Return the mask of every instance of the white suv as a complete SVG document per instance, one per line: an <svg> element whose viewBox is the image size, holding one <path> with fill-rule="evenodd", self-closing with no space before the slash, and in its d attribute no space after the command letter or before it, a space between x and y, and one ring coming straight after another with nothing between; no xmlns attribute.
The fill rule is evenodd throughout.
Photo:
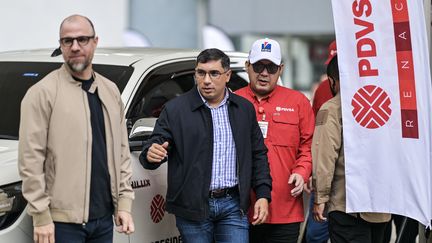
<svg viewBox="0 0 432 243"><path fill-rule="evenodd" d="M136 198L133 205L133 214L136 231L130 236L114 234L114 242L155 243L171 243L182 242L175 226L175 218L164 211L166 188L166 164L153 171L145 170L140 164L138 159L143 141L151 134L155 122L165 102L189 90L195 85L194 74L195 61L199 51L175 49L137 48L120 48L114 49L100 48L96 51L93 62L95 70L116 83L122 95L122 99L126 108L126 117L131 149L133 173L132 182ZM0 53L0 138L0 243L21 243L32 242L32 224L31 219L25 211L27 204L21 193L21 183L17 167L18 132L20 115L20 103L28 88L37 82L50 72L61 66L63 61L61 57L50 57L51 50L34 50L26 51ZM247 75L244 70L244 64L247 59L246 53L227 52L231 60L232 76L228 85L230 89L235 90L248 84Z"/></svg>

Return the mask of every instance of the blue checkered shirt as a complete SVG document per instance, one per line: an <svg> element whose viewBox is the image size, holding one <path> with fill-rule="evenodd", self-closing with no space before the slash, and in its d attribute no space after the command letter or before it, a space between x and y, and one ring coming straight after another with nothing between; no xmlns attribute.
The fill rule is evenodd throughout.
<svg viewBox="0 0 432 243"><path fill-rule="evenodd" d="M220 189L232 187L238 184L236 172L236 149L229 120L228 109L228 101L229 93L227 89L224 98L217 107L210 107L207 101L201 96L205 104L211 111L213 127L213 153L212 174L210 188L209 190Z"/></svg>

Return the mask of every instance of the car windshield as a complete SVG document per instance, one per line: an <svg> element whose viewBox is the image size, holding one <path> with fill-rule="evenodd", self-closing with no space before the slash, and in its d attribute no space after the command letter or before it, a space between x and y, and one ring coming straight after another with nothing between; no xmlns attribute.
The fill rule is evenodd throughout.
<svg viewBox="0 0 432 243"><path fill-rule="evenodd" d="M20 103L28 89L34 84L39 81L53 70L59 68L63 63L25 62L0 62L0 112L1 116L0 123L0 139L18 139L18 135L20 116ZM115 82L121 92L122 92L133 71L133 68L128 66L103 65L93 64L95 71Z"/></svg>

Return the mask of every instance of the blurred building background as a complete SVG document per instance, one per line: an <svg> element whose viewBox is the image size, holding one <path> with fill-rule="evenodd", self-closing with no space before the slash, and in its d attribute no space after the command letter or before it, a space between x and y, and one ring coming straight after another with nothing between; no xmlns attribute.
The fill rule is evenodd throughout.
<svg viewBox="0 0 432 243"><path fill-rule="evenodd" d="M295 1L291 0L272 0L268 1L248 0L184 0L180 1L166 0L151 1L147 0L130 0L130 28L144 34L149 39L153 46L172 47L198 48L217 47L224 50L234 50L247 52L253 42L257 39L267 37L280 41L286 66L282 80L284 85L305 91L310 89L313 83L318 81L320 76L324 71L323 63L327 54L327 46L334 38L334 31L332 13L330 1L314 0Z"/></svg>
<svg viewBox="0 0 432 243"><path fill-rule="evenodd" d="M211 47L217 47L223 50L233 50L247 52L253 41L259 38L269 37L278 40L281 45L286 66L282 80L284 85L307 92L325 71L324 63L327 53L327 46L334 38L333 14L330 0L269 0L265 1L251 0L120 0L21 0L4 2L0 11L0 28L2 32L0 40L0 51L41 48L47 47L52 48L58 46L58 30L61 20L67 16L76 13L88 16L94 23L100 39L99 46L145 46L201 49ZM430 0L424 0L427 20L430 24Z"/></svg>

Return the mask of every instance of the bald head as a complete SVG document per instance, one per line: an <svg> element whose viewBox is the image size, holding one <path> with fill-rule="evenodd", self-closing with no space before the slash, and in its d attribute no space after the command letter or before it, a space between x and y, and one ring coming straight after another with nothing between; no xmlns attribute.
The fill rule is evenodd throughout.
<svg viewBox="0 0 432 243"><path fill-rule="evenodd" d="M72 15L63 20L60 26L60 36L59 43L62 54L69 72L75 77L87 80L92 76L92 61L98 42L98 38L95 34L94 28L92 22L87 17L79 15Z"/></svg>
<svg viewBox="0 0 432 243"><path fill-rule="evenodd" d="M77 22L83 22L88 24L88 27L90 27L93 36L95 35L95 31L94 26L90 19L84 16L75 14L68 17L63 20L60 26L60 30L59 33L61 38L62 34L63 27L65 24Z"/></svg>

